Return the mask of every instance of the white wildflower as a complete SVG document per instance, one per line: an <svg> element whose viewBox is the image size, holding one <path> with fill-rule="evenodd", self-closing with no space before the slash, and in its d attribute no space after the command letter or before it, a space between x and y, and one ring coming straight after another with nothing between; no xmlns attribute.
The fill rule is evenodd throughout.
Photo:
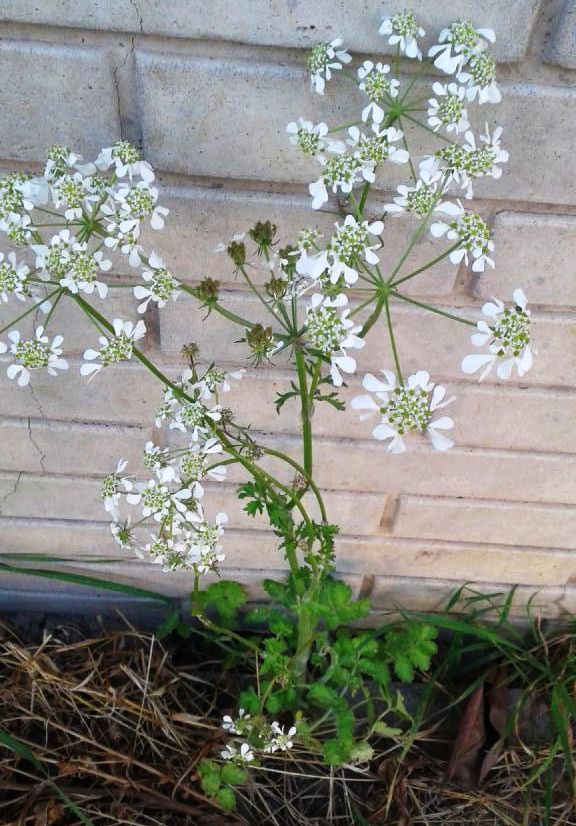
<svg viewBox="0 0 576 826"><path fill-rule="evenodd" d="M429 99L428 118L428 124L434 131L438 131L441 127L445 127L446 131L458 133L465 131L469 126L468 116L465 104L466 93L465 88L454 83L443 84L437 81L432 86L433 93L437 96Z"/></svg>
<svg viewBox="0 0 576 826"><path fill-rule="evenodd" d="M81 375L93 377L104 367L132 359L134 343L144 337L146 333L146 328L144 323L141 319L135 324L129 321L124 321L115 318L112 323L114 331L114 337L101 336L99 340L100 350L88 349L83 354L86 363L81 365L80 370Z"/></svg>
<svg viewBox="0 0 576 826"><path fill-rule="evenodd" d="M479 104L489 103L496 104L501 101L501 93L495 79L496 75L496 66L494 60L486 54L482 52L471 58L465 69L456 76L457 82L466 85L466 96L469 101L473 101L477 98Z"/></svg>
<svg viewBox="0 0 576 826"><path fill-rule="evenodd" d="M126 141L120 141L111 146L101 150L95 162L96 167L103 172L109 169L113 166L115 174L120 179L128 176L131 181L134 176L140 176L144 181L148 183L154 180L154 173L150 164L142 159L140 154L136 147Z"/></svg>
<svg viewBox="0 0 576 826"><path fill-rule="evenodd" d="M472 21L462 19L455 22L440 32L438 44L433 46L429 49L428 56L433 57L435 66L448 74L453 74L460 71L467 61L485 50L489 42L495 43L495 35L493 29L476 29Z"/></svg>
<svg viewBox="0 0 576 826"><path fill-rule="evenodd" d="M321 122L315 125L310 121L305 120L300 117L297 122L288 123L287 130L290 142L294 145L298 145L305 154L313 156L317 155L325 149L328 143L326 139L328 132L328 127L325 123Z"/></svg>
<svg viewBox="0 0 576 826"><path fill-rule="evenodd" d="M126 460L120 460L114 473L107 476L102 483L101 492L101 497L104 503L104 507L107 512L111 513L115 520L118 518L118 505L123 492L127 493L132 491L133 487L131 480L127 477L123 477L122 474L128 464Z"/></svg>
<svg viewBox="0 0 576 826"><path fill-rule="evenodd" d="M220 755L224 760L228 760L240 763L246 763L254 761L254 754L248 743L242 743L239 752L232 744L227 744L224 750L220 751Z"/></svg>
<svg viewBox="0 0 576 826"><path fill-rule="evenodd" d="M434 412L454 401L454 396L445 400L446 390L442 385L433 385L427 371L419 371L409 377L405 385L398 384L395 375L390 371L382 370L385 381L367 373L363 381L363 387L375 396L365 395L354 397L351 402L352 409L379 413L382 417L381 423L374 428L373 437L378 440L389 441L388 450L393 453L400 453L406 450L404 436L411 432L425 433L436 450L444 451L452 447L454 442L438 431L453 429L453 420L448 417L434 418Z"/></svg>
<svg viewBox="0 0 576 826"><path fill-rule="evenodd" d="M55 336L50 345L48 337L44 333L44 328L40 326L35 330L35 338L28 340L23 340L19 331L15 330L8 333L9 345L0 341L0 355L10 352L13 362L7 367L7 374L10 379L17 379L18 386L23 387L29 384L31 376L31 371L45 368L50 376L56 376L58 370L68 370L68 363L65 359L61 358L62 350L60 346L64 338L60 335Z"/></svg>
<svg viewBox="0 0 576 826"><path fill-rule="evenodd" d="M264 752L269 753L273 753L277 751L287 751L293 747L293 739L297 732L296 726L289 727L288 733L284 731L284 727L280 725L277 721L273 721L270 727L270 735L268 741L264 747Z"/></svg>
<svg viewBox="0 0 576 826"><path fill-rule="evenodd" d="M30 270L26 264L21 263L17 263L15 252L10 252L6 256L0 251L0 302L8 302L10 296L14 296L20 300L26 300L31 294L27 281Z"/></svg>
<svg viewBox="0 0 576 826"><path fill-rule="evenodd" d="M433 237L438 238L446 235L447 239L457 244L456 248L450 254L450 261L454 264L459 264L463 259L467 265L471 256L472 262L472 271L477 272L483 272L486 264L494 268L494 262L490 255L494 249L494 243L491 239L491 232L484 220L476 213L466 211L459 201L457 206L448 202L444 204L444 211L451 209L454 219L448 224L444 222L435 222L430 227L430 231Z"/></svg>
<svg viewBox="0 0 576 826"><path fill-rule="evenodd" d="M331 79L333 70L342 70L342 64L346 64L351 61L351 57L343 46L343 40L338 38L328 42L317 44L312 50L308 59L308 67L311 74L311 81L312 89L320 95L324 95L325 85L326 81Z"/></svg>
<svg viewBox="0 0 576 826"><path fill-rule="evenodd" d="M189 510L188 504L192 497L192 492L188 489L183 488L174 492L165 485L161 485L156 479L150 479L146 485L139 483L136 487L136 492L128 494L126 498L129 504L142 504L142 513L145 518L151 516L157 521L162 521L168 517L180 515L184 518L193 517L193 513Z"/></svg>
<svg viewBox="0 0 576 826"><path fill-rule="evenodd" d="M361 329L361 325L356 325L348 317L350 310L345 308L347 304L347 298L343 293L334 298L327 298L320 294L314 294L311 299L311 304L307 309L306 322L308 338L312 347L330 358L330 373L334 386L339 387L343 384L342 372L349 374L355 373L356 367L356 360L347 353L347 349L362 349L366 341L357 335Z"/></svg>
<svg viewBox="0 0 576 826"><path fill-rule="evenodd" d="M375 64L367 59L358 69L359 87L369 98L369 104L363 109L361 117L363 121L367 121L371 118L374 123L379 124L383 121L385 112L381 105L386 97L395 98L398 94L399 81L388 76L390 72L390 66L379 62Z"/></svg>
<svg viewBox="0 0 576 826"><path fill-rule="evenodd" d="M171 298L174 302L180 294L177 289L179 285L177 281L165 266L163 260L153 251L148 258L149 269L144 269L142 276L146 284L134 286L134 295L136 299L144 301L138 306L138 313L144 313L147 309L151 300L158 305L161 310Z"/></svg>
<svg viewBox="0 0 576 826"><path fill-rule="evenodd" d="M497 362L496 373L500 379L509 379L515 366L519 377L522 377L533 365L533 355L530 345L530 312L527 308L527 300L523 291L519 288L513 292L514 305L506 308L502 301L496 298L484 304L481 311L488 320L480 320L477 325L478 332L472 335L471 340L475 347L487 347L488 352L468 355L462 360L462 369L464 373L471 374L481 370L480 380L484 379Z"/></svg>
<svg viewBox="0 0 576 826"><path fill-rule="evenodd" d="M418 45L417 38L425 36L425 30L417 24L415 17L410 11L402 11L395 14L391 17L383 18L382 22L379 29L379 33L384 36L388 36L388 44L399 47L400 52L411 58L422 59L422 53Z"/></svg>

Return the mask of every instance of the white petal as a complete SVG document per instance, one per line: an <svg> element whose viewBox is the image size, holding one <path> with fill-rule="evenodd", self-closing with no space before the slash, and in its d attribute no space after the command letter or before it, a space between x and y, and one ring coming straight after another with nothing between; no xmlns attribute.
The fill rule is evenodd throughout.
<svg viewBox="0 0 576 826"><path fill-rule="evenodd" d="M482 367L486 365L490 365L495 361L495 356L488 354L472 354L466 356L463 360L461 366L462 371L466 374L473 374Z"/></svg>

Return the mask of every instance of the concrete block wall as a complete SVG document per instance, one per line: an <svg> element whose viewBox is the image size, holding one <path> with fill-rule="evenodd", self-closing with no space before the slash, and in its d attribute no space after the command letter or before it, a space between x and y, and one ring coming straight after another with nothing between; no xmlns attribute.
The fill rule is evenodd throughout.
<svg viewBox="0 0 576 826"><path fill-rule="evenodd" d="M503 296L522 283L533 308L537 361L526 378L502 384L491 377L481 385L460 373L460 359L469 346L469 331L407 305L395 309L395 324L406 371L426 367L455 394L456 448L442 455L421 444L397 458L369 439L370 429L353 414L322 410L316 418L318 478L343 529L337 552L339 572L384 610L397 604L434 609L465 580L491 592L517 584L519 603L538 591L537 601L550 616L576 608L576 264L576 206L574 138L576 131L576 5L573 0L485 0L421 1L413 6L430 34L460 15L495 29L503 104L482 115L502 123L511 158L500 181L479 184L477 207L492 227L496 243L496 271L479 276L441 264L427 276L409 283L411 294L473 319L487 295ZM355 101L341 83L321 100L309 92L305 68L306 50L316 42L342 34L356 56L387 53L386 41L375 33L381 15L394 6L374 0L270 0L214 1L94 0L4 0L0 5L0 70L4 79L0 125L0 168L39 168L47 145L62 141L88 156L121 137L134 141L157 169L163 201L171 210L166 229L153 242L178 277L191 283L207 275L221 280L225 302L250 318L258 309L213 246L265 216L274 220L287 240L303 225L330 226L331 216L311 213L306 187L315 169L286 143L285 123L299 115L345 123ZM0 550L55 553L78 558L77 571L87 556L110 557L97 573L182 594L191 585L189 576L152 574L147 564L122 558L110 537L98 496L100 480L123 455L136 468L143 444L150 435L161 388L137 364L124 364L86 385L73 369L56 379L37 377L25 391L2 378L0 391ZM175 375L183 342L198 340L203 357L236 367L245 356L236 332L213 315L205 325L196 303L185 298L149 319L149 353ZM289 378L285 364L249 372L229 401L266 440L297 454L297 410L288 404L279 418L270 403ZM212 493L233 517L227 545L229 573L247 583L257 596L260 571L282 569L271 536L245 518L235 502L232 478ZM57 312L74 369L86 345L88 326L63 304ZM390 365L385 336L375 337L360 355L360 371ZM388 231L385 263L394 261L406 232L405 222L396 218ZM109 315L135 316L136 302L124 294L105 305ZM376 201L386 203L397 178L391 173L381 181ZM415 254L414 267L433 256L425 242ZM357 376L343 395L348 399L360 389Z"/></svg>

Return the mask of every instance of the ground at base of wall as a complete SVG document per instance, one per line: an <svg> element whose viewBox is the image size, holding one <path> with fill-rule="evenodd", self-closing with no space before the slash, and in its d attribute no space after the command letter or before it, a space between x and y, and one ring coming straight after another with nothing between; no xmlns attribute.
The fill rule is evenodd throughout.
<svg viewBox="0 0 576 826"><path fill-rule="evenodd" d="M576 815L565 763L575 757L571 730L564 732L571 755L564 755L553 737L546 737L546 727L528 727L543 709L544 686L530 700L514 731L506 731L507 708L514 707L522 692L501 679L508 665L499 660L499 670L471 670L464 656L460 685L452 685L448 667L456 649L468 644L462 636L440 646L436 664L413 685L398 686L416 723L411 730L390 728L390 736L374 741L374 751L363 761L337 768L323 765L318 754L296 743L291 752L264 755L245 783L235 787L236 809L227 813L204 793L199 777L200 761L217 757L229 737L222 727L222 715L237 713L239 673L224 650L195 635L186 640L171 637L161 640L126 623L121 630L104 627L88 636L77 625L56 616L26 625L22 616L17 626L0 623L0 823L23 826L119 823L137 826L208 826L246 824L287 826L333 824L385 824L404 826L475 823L480 826L576 824ZM569 667L575 646L574 636L562 640L565 668ZM436 675L444 677L431 703L421 704Z"/></svg>

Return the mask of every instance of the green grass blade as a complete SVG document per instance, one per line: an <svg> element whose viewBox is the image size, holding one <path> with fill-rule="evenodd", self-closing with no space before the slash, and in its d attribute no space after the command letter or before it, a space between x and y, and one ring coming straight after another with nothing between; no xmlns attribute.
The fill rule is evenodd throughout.
<svg viewBox="0 0 576 826"><path fill-rule="evenodd" d="M173 598L160 593L122 583L118 583L94 577L78 574L35 568L23 568L0 562L0 571L4 570L10 572L76 584L94 588L99 588L132 596L152 599L166 603L171 603Z"/></svg>

